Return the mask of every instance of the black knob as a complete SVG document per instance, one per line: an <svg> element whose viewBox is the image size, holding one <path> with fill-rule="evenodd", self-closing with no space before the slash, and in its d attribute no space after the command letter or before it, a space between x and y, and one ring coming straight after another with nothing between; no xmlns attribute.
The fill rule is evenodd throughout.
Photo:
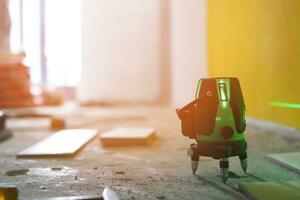
<svg viewBox="0 0 300 200"><path fill-rule="evenodd" d="M227 140L228 139L232 137L234 133L232 128L228 126L224 126L223 128L222 126L221 133L222 137Z"/></svg>
<svg viewBox="0 0 300 200"><path fill-rule="evenodd" d="M0 110L0 130L5 130L5 126L6 116L4 112Z"/></svg>

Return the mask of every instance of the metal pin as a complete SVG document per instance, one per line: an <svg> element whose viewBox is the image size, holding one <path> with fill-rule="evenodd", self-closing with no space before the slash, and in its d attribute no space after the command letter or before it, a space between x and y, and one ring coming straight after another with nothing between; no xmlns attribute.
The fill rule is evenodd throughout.
<svg viewBox="0 0 300 200"><path fill-rule="evenodd" d="M193 161L193 159L191 162L191 166L193 174L194 175L198 168L198 165L199 161Z"/></svg>
<svg viewBox="0 0 300 200"><path fill-rule="evenodd" d="M220 171L222 178L222 179L225 184L228 178L229 168L229 163L228 158L222 158L220 161Z"/></svg>
<svg viewBox="0 0 300 200"><path fill-rule="evenodd" d="M240 162L241 167L246 174L247 166L247 152L245 152L245 153L239 156Z"/></svg>
<svg viewBox="0 0 300 200"><path fill-rule="evenodd" d="M196 148L194 147L192 147L187 150L187 155L191 157L191 167L193 175L195 174L198 168L199 160L199 153L198 155Z"/></svg>
<svg viewBox="0 0 300 200"><path fill-rule="evenodd" d="M247 166L247 158L243 160L241 158L240 161L241 167L246 174Z"/></svg>

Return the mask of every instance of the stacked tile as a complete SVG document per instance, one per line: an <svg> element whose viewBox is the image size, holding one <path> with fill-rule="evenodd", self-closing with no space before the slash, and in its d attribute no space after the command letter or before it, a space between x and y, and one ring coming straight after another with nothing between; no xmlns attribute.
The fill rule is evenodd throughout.
<svg viewBox="0 0 300 200"><path fill-rule="evenodd" d="M0 108L13 108L33 106L34 104L33 97L30 92L30 77L29 72L27 67L23 65L21 61L19 61L13 56L8 56L13 58L16 60L8 59L3 59L9 57L5 56L0 56Z"/></svg>

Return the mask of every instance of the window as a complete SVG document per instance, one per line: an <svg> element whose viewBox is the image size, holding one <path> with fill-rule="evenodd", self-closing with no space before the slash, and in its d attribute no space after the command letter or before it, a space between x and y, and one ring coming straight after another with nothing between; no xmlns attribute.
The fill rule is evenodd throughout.
<svg viewBox="0 0 300 200"><path fill-rule="evenodd" d="M12 52L16 53L20 51L24 51L26 55L25 64L30 68L31 76L31 81L36 84L42 84L48 87L76 86L80 80L81 68L81 7L80 0L42 0L38 1L34 0L9 0L10 17L12 22L10 38L10 47Z"/></svg>
<svg viewBox="0 0 300 200"><path fill-rule="evenodd" d="M220 83L218 84L219 86L219 90L221 101L228 101L227 93L226 88L226 87L225 83Z"/></svg>
<svg viewBox="0 0 300 200"><path fill-rule="evenodd" d="M21 51L24 51L26 55L25 61L25 65L30 68L31 76L31 81L36 84L42 82L41 77L41 48L40 41L41 37L40 30L40 25L41 21L40 14L40 1L30 0L9 0L9 8L11 21L10 42L10 48L13 53L17 53Z"/></svg>

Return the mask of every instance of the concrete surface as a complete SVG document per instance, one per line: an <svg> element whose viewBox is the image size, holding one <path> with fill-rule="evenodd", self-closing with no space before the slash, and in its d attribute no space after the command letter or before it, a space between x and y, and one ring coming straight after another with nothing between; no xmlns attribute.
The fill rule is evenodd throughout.
<svg viewBox="0 0 300 200"><path fill-rule="evenodd" d="M132 107L122 108L112 107L110 108L87 108L73 111L80 116L76 118L68 118L69 127L72 128L72 121L78 126L77 121L89 121L87 115L82 113L91 113L93 123L81 123L80 128L96 128L102 131L119 126L150 126L156 128L159 140L149 147L115 148L102 148L98 139L92 140L76 157L65 159L61 158L55 159L16 159L16 153L51 134L46 128L29 121L31 124L15 119L10 121L11 127L15 124L14 137L6 142L0 143L0 183L7 183L16 184L20 191L20 198L28 199L63 196L86 195L100 194L105 186L109 186L118 192L123 199L247 199L238 189L238 184L243 182L262 181L289 181L300 180L300 176L266 160L263 156L272 153L299 151L300 147L300 131L276 125L271 123L248 119L247 133L249 162L248 174L243 173L237 157L230 158L230 177L227 184L223 184L219 175L219 161L208 158L201 158L196 176L191 174L190 161L186 154L186 149L192 141L182 136L180 132L180 123L173 109L161 107ZM138 114L144 117L129 119L97 120L98 114L104 112L124 113L125 112ZM21 128L20 123L27 127Z"/></svg>

